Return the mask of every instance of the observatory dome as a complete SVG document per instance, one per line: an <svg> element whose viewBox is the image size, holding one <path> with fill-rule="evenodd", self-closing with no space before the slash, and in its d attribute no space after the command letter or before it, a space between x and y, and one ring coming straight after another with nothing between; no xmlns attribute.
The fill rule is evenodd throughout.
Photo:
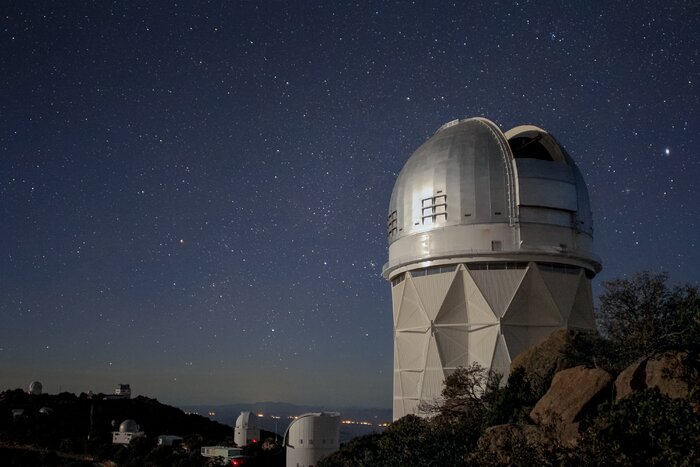
<svg viewBox="0 0 700 467"><path fill-rule="evenodd" d="M236 420L235 424L234 441L236 445L240 447L248 445L248 444L257 442L260 438L260 429L258 423L258 418L256 414L249 411L243 411Z"/></svg>
<svg viewBox="0 0 700 467"><path fill-rule="evenodd" d="M482 117L451 121L444 125L409 158L398 176L391 197L387 222L387 235L390 246L389 260L383 271L388 279L406 269L401 266L429 261L437 265L441 259L476 254L503 258L514 253L550 254L568 258L571 263L584 267L594 274L601 269L600 261L592 251L592 221L588 191L579 169L561 145L546 131L534 126L520 126L504 133L492 122Z"/></svg>
<svg viewBox="0 0 700 467"><path fill-rule="evenodd" d="M131 419L127 419L120 424L119 428L119 432L126 433L135 433L140 431L140 427L135 421Z"/></svg>
<svg viewBox="0 0 700 467"><path fill-rule="evenodd" d="M41 395L43 390L43 388L42 384L38 381L35 381L31 382L28 389L28 393L32 395Z"/></svg>

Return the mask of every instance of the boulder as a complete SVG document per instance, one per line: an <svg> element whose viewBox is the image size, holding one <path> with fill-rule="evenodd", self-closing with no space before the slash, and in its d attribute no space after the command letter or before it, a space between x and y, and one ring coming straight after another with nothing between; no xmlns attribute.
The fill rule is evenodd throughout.
<svg viewBox="0 0 700 467"><path fill-rule="evenodd" d="M687 360L688 356L687 352L668 351L661 354L635 362L620 373L615 381L616 397L618 399L625 397L635 391L650 388L656 388L662 393L672 398L688 398L691 390L688 380L689 369Z"/></svg>
<svg viewBox="0 0 700 467"><path fill-rule="evenodd" d="M648 360L645 371L646 375L645 381L648 388L658 388L660 392L672 398L688 398L689 394L689 386L686 377L688 371L686 360L688 356L687 352L666 352Z"/></svg>
<svg viewBox="0 0 700 467"><path fill-rule="evenodd" d="M517 355L512 361L510 368L511 374L517 367L522 367L530 380L549 382L549 380L556 372L589 362L590 358L581 358L585 354L590 353L590 349L597 338L597 334L591 331L569 330L559 330L552 333L547 339Z"/></svg>
<svg viewBox="0 0 700 467"><path fill-rule="evenodd" d="M517 355L512 361L510 368L511 374L516 368L521 367L525 370L526 374L531 376L535 375L542 378L546 377L562 367L565 357L565 351L567 347L568 339L568 332L565 330L559 330L552 333L547 339Z"/></svg>
<svg viewBox="0 0 700 467"><path fill-rule="evenodd" d="M646 383L645 381L646 375L645 370L647 362L647 358L643 358L629 366L619 374L615 381L616 400L625 397L634 391L642 389L646 387Z"/></svg>
<svg viewBox="0 0 700 467"><path fill-rule="evenodd" d="M579 424L584 417L594 411L596 406L605 399L612 385L613 377L607 372L601 369L579 366L561 371L555 374L550 387L546 394L539 400L531 412L530 417L540 425L551 426L561 442L566 445L575 445L579 437Z"/></svg>

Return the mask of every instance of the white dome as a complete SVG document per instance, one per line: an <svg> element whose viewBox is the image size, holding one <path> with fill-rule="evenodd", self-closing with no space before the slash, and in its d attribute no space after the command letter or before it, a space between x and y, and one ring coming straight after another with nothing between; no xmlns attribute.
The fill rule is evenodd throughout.
<svg viewBox="0 0 700 467"><path fill-rule="evenodd" d="M593 274L601 269L599 260L592 250L592 220L587 189L579 170L569 155L545 130L532 126L519 126L504 134L493 122L483 118L472 118L446 123L408 159L398 177L391 196L387 221L387 235L390 246L389 261L384 270L385 277L390 278L407 269L427 266L426 262L466 255L490 255L495 259L514 254L548 254L568 258L572 263L586 268Z"/></svg>
<svg viewBox="0 0 700 467"><path fill-rule="evenodd" d="M126 433L135 433L140 431L140 427L135 421L131 419L127 419L121 423L119 428L119 432Z"/></svg>
<svg viewBox="0 0 700 467"><path fill-rule="evenodd" d="M34 395L41 395L43 390L43 388L42 384L38 381L34 381L29 385L28 392L29 394Z"/></svg>

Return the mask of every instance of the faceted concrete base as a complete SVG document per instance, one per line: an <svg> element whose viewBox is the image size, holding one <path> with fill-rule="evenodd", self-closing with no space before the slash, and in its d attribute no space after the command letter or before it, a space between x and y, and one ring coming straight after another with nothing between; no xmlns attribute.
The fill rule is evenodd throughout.
<svg viewBox="0 0 700 467"><path fill-rule="evenodd" d="M394 327L394 387L393 418L397 419L405 415L418 413L418 406L421 401L432 402L439 398L446 376L457 368L475 363L506 376L512 358L533 345L543 340L552 332L559 329L595 329L590 281L581 268L559 264L530 262L526 263L485 263L463 264L407 272L392 288Z"/></svg>

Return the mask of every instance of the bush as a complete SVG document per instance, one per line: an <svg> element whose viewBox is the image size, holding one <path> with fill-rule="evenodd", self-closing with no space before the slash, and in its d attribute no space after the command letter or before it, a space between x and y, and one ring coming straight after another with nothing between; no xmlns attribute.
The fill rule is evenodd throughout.
<svg viewBox="0 0 700 467"><path fill-rule="evenodd" d="M667 274L653 274L646 271L635 275L630 279L620 279L604 283L604 291L600 298L599 323L616 360L618 371L640 358L672 348L682 348L688 350L697 351L700 340L700 295L697 288L687 285L669 289L666 283L668 278Z"/></svg>
<svg viewBox="0 0 700 467"><path fill-rule="evenodd" d="M700 456L700 415L694 412L692 406L685 400L674 400L656 390L648 389L636 392L614 403L602 406L597 417L585 432L577 452L579 465L612 466L634 466L638 465L661 466L685 466L696 465Z"/></svg>

